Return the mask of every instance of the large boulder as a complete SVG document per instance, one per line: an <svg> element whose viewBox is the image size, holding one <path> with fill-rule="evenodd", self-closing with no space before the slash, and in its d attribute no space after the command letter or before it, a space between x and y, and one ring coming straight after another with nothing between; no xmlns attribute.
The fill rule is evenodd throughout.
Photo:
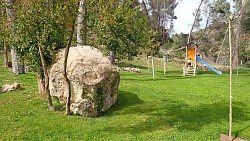
<svg viewBox="0 0 250 141"><path fill-rule="evenodd" d="M116 68L112 65L108 58L104 57L100 51L95 48L88 46L81 46L79 47L71 47L69 52L67 66L67 74L70 81L71 89L71 111L76 114L89 117L96 117L100 113L107 110L116 102L117 98L117 93L120 79L120 75ZM65 102L68 95L68 89L67 84L63 76L64 49L62 49L57 52L56 57L52 66L51 65L50 74L49 86L51 95L59 98L61 102Z"/></svg>

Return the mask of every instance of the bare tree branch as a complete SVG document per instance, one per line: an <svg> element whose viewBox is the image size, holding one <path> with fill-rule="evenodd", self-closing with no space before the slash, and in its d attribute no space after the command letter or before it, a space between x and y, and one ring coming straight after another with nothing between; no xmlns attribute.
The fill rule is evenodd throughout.
<svg viewBox="0 0 250 141"><path fill-rule="evenodd" d="M199 14L198 14L201 6L204 0L201 0L201 1L195 15L195 18L190 31L189 34L187 44L190 43L191 35L191 34L193 30L194 26Z"/></svg>

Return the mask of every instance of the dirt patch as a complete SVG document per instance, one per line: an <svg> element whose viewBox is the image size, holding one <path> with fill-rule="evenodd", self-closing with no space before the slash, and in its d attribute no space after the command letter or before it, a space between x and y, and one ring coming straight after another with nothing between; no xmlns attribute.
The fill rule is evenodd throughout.
<svg viewBox="0 0 250 141"><path fill-rule="evenodd" d="M220 141L230 141L229 138L229 136L224 134L221 134L220 137ZM244 139L232 137L233 139L233 141L246 141L248 140Z"/></svg>

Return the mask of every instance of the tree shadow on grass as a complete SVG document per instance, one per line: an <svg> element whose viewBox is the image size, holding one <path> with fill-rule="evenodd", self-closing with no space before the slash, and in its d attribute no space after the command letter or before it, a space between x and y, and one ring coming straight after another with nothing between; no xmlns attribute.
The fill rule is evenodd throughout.
<svg viewBox="0 0 250 141"><path fill-rule="evenodd" d="M239 130L238 130L233 134L235 134L235 138L239 137L241 132L245 132L244 131L249 129L250 128L250 124L249 124L245 126Z"/></svg>
<svg viewBox="0 0 250 141"><path fill-rule="evenodd" d="M116 104L113 107L103 114L103 116L112 116L112 115L117 113L114 113L122 110L125 108L127 108L131 106L143 104L145 102L139 98L138 95L134 94L134 93L118 90L118 96Z"/></svg>
<svg viewBox="0 0 250 141"><path fill-rule="evenodd" d="M218 74L210 70L204 71L206 70L198 70L197 73L197 75L204 75L207 74L216 75ZM222 72L222 76L224 73L225 72Z"/></svg>
<svg viewBox="0 0 250 141"><path fill-rule="evenodd" d="M229 107L229 105L227 101L221 101L210 104L201 104L197 106L193 107L192 105L192 107L187 104L183 102L179 102L174 100L166 100L167 104L165 106L166 111L166 115L169 115L170 118L167 119L168 123L169 123L173 126L176 126L180 131L182 130L186 130L199 131L204 126L211 123L219 123L228 121ZM240 122L247 121L250 119L248 115L248 110L246 104L245 104L241 102L234 102L233 112L233 116L234 122Z"/></svg>
<svg viewBox="0 0 250 141"><path fill-rule="evenodd" d="M122 126L116 127L108 127L104 130L120 133L126 133L135 134L155 131L157 130L170 131L174 129L172 128L179 130L180 132L185 131L194 131L198 132L205 126L211 124L220 123L224 123L228 121L229 106L227 101L219 101L214 103L208 104L202 104L194 106L190 106L185 102L171 99L155 102L139 102L142 101L138 99L128 104L123 104L127 101L132 99L129 97L124 96L119 99L125 101L118 103L117 107L113 109L113 112L122 109L123 106L127 106L127 109L127 110L119 114L128 115L137 115L135 118L136 122L133 124L126 123ZM234 102L233 119L235 123L242 122L250 120L248 110L246 104L239 102ZM128 107L130 105L134 106Z"/></svg>

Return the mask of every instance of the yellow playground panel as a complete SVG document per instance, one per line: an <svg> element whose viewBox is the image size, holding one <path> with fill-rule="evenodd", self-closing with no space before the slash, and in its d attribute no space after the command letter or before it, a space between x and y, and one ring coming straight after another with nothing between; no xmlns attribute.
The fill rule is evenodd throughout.
<svg viewBox="0 0 250 141"><path fill-rule="evenodd" d="M188 43L190 44L187 44L186 48L185 63L184 67L183 68L183 73L184 77L186 75L191 75L195 76L196 72L196 57L197 45L193 43Z"/></svg>
<svg viewBox="0 0 250 141"><path fill-rule="evenodd" d="M194 66L195 66L196 52L196 51L195 47L188 47L187 50L187 58L186 63L187 67L188 65L193 67Z"/></svg>

